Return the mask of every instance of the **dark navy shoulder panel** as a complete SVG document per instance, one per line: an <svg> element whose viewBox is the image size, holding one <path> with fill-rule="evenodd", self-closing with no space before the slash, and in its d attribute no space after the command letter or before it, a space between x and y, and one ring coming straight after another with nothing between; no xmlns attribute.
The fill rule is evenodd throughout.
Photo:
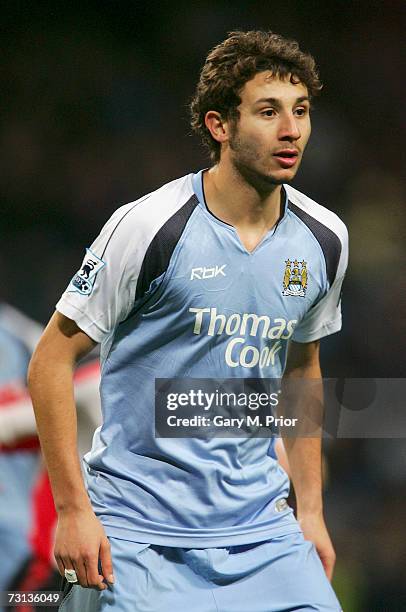
<svg viewBox="0 0 406 612"><path fill-rule="evenodd" d="M327 278L331 287L336 276L341 254L342 247L340 239L332 230L299 207L294 204L289 199L288 207L311 231L319 243L323 252L326 264Z"/></svg>
<svg viewBox="0 0 406 612"><path fill-rule="evenodd" d="M144 295L148 290L152 281L162 275L167 269L174 250L180 238L191 215L198 204L198 198L193 194L188 201L174 214L164 223L152 240L145 254L138 279L135 297L136 301Z"/></svg>

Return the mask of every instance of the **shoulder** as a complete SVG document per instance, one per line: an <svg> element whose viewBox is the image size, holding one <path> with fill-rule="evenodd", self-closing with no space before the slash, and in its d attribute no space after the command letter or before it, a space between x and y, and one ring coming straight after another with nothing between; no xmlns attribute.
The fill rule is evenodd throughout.
<svg viewBox="0 0 406 612"><path fill-rule="evenodd" d="M346 270L348 255L348 231L346 226L337 214L313 200L298 190L289 185L284 185L289 201L289 208L290 212L306 225L319 243L324 255L326 262L327 276L331 285L337 276L342 276Z"/></svg>
<svg viewBox="0 0 406 612"><path fill-rule="evenodd" d="M105 245L105 250L110 249L112 243L125 243L136 248L148 244L161 228L178 213L182 217L182 212L193 199L192 173L172 181L134 201L117 208L105 224L99 236ZM193 207L195 203L190 203L189 208Z"/></svg>
<svg viewBox="0 0 406 612"><path fill-rule="evenodd" d="M187 203L189 199L193 196L192 175L186 175L186 176L176 179L145 195L136 200L126 204L116 209L110 218L107 223L111 226L117 225L132 226L140 223L145 226L153 226L166 220L179 209Z"/></svg>
<svg viewBox="0 0 406 612"><path fill-rule="evenodd" d="M298 190L289 185L284 185L289 201L294 206L290 206L291 210L304 220L312 221L305 218L308 216L326 227L338 237L342 243L348 240L348 234L347 227L337 214L330 210L326 207L318 203Z"/></svg>

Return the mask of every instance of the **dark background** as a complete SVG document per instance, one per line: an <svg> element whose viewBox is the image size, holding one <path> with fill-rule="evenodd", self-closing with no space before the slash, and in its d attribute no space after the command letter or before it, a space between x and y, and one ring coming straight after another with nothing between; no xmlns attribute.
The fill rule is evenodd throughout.
<svg viewBox="0 0 406 612"><path fill-rule="evenodd" d="M1 13L4 60L0 76L2 97L0 121L1 187L0 246L0 297L45 324L72 274L78 269L85 251L114 209L179 176L210 164L202 148L189 129L187 107L207 51L234 29L269 29L299 41L302 49L311 52L317 60L324 89L315 102L312 137L294 185L315 200L337 212L350 228L350 265L343 292L343 332L323 341L323 367L325 375L361 377L405 377L406 295L405 239L406 235L405 189L400 177L404 166L405 120L405 66L400 60L406 22L402 2L225 1L207 2L99 2L4 2ZM404 439L392 440L340 440L327 444L326 514L338 555L335 585L346 611L406 610L406 547L405 543L406 447Z"/></svg>

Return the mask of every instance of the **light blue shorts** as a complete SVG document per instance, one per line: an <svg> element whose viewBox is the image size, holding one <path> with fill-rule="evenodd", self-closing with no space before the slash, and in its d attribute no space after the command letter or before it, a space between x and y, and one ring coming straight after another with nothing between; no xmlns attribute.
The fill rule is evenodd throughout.
<svg viewBox="0 0 406 612"><path fill-rule="evenodd" d="M110 537L115 584L104 591L83 588L77 585L70 587L59 609L63 612L166 612L172 611L203 612L281 612L306 611L341 612L341 607L327 578L320 560L313 544L305 540L302 533L298 532L249 545L201 549L178 548L136 543Z"/></svg>

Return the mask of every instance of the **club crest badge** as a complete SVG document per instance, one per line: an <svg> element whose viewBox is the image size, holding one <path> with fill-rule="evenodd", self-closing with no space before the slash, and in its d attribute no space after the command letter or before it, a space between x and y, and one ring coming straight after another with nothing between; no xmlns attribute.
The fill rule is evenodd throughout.
<svg viewBox="0 0 406 612"><path fill-rule="evenodd" d="M292 261L289 259L285 261L285 270L283 280L283 286L282 295L287 296L305 297L308 281L307 263L303 260L300 262L296 259Z"/></svg>
<svg viewBox="0 0 406 612"><path fill-rule="evenodd" d="M70 292L78 292L83 295L91 295L96 274L107 264L103 260L96 256L90 249L86 249L86 255L82 263L80 270L75 274L70 283L68 290Z"/></svg>

